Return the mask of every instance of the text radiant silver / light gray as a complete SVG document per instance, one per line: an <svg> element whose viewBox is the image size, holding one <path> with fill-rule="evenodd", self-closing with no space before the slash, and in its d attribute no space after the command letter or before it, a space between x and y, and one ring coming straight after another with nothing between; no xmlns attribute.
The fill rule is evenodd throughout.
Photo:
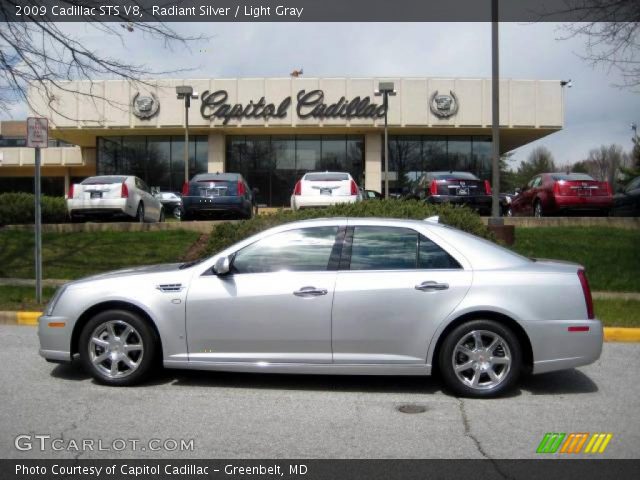
<svg viewBox="0 0 640 480"><path fill-rule="evenodd" d="M267 230L198 263L153 266L107 273L67 284L55 295L39 322L40 354L52 361L69 361L76 355L98 381L116 386L140 382L161 359L165 367L249 372L402 375L428 375L437 367L447 387L459 395L493 396L513 386L523 370L538 373L590 364L600 357L603 329L594 315L588 283L581 266L561 262L529 260L487 241L431 221L336 218L298 222Z"/></svg>

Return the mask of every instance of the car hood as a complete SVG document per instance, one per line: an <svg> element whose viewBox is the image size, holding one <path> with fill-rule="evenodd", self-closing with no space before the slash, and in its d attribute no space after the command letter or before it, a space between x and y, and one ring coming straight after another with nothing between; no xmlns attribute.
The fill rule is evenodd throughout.
<svg viewBox="0 0 640 480"><path fill-rule="evenodd" d="M82 278L71 283L75 284L87 282L91 281L111 279L121 277L127 277L137 275L170 272L179 270L182 263L174 263L170 264L163 264L135 267L113 271L103 273L87 277Z"/></svg>

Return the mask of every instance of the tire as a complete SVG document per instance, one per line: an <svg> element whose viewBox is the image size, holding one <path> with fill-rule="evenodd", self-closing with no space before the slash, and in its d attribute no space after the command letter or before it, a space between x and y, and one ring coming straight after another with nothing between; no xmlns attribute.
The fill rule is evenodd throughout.
<svg viewBox="0 0 640 480"><path fill-rule="evenodd" d="M161 209L159 218L158 222L160 223L165 222L165 214L164 209Z"/></svg>
<svg viewBox="0 0 640 480"><path fill-rule="evenodd" d="M522 358L521 347L517 338L511 329L493 320L472 320L457 327L447 335L440 349L438 359L439 371L445 384L451 391L460 396L476 398L486 398L498 396L512 388L519 378L522 368ZM494 341L498 342L489 352L488 349ZM491 377L492 372L495 378Z"/></svg>
<svg viewBox="0 0 640 480"><path fill-rule="evenodd" d="M182 218L182 211L180 207L179 206L175 206L173 210L173 217L179 220Z"/></svg>
<svg viewBox="0 0 640 480"><path fill-rule="evenodd" d="M144 217L145 212L144 208L144 204L141 202L138 206L137 213L136 211L135 221L140 223L144 223L145 222Z"/></svg>
<svg viewBox="0 0 640 480"><path fill-rule="evenodd" d="M533 216L539 218L543 217L544 215L543 209L540 200L536 200L534 204L533 212Z"/></svg>
<svg viewBox="0 0 640 480"><path fill-rule="evenodd" d="M138 384L145 380L151 372L156 359L157 348L159 343L155 332L148 323L135 314L125 310L109 310L100 313L93 317L83 328L79 340L78 348L81 362L85 370L98 382L106 385L117 386L128 386ZM113 349L111 353L119 358L114 367L107 348ZM91 339L98 338L111 347L99 345ZM125 345L132 347L142 347L127 352L123 349ZM127 329L131 329L124 341L121 337ZM136 366L129 366L124 359L125 355L130 363ZM99 361L102 355L106 355L103 361Z"/></svg>

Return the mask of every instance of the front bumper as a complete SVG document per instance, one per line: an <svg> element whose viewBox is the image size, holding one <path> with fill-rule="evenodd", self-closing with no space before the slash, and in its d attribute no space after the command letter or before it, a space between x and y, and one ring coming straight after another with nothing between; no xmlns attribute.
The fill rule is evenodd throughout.
<svg viewBox="0 0 640 480"><path fill-rule="evenodd" d="M533 355L533 370L534 374L566 369L590 364L599 359L602 350L603 340L603 330L601 322L596 320L555 320L530 322L526 324L525 328L532 345ZM589 331L570 332L568 327L589 327Z"/></svg>
<svg viewBox="0 0 640 480"><path fill-rule="evenodd" d="M72 358L70 349L72 333L73 328L68 318L59 316L49 316L41 315L38 320L38 334L40 345L39 354L48 361L55 362L71 362ZM51 327L50 324L59 324L64 323L64 327Z"/></svg>

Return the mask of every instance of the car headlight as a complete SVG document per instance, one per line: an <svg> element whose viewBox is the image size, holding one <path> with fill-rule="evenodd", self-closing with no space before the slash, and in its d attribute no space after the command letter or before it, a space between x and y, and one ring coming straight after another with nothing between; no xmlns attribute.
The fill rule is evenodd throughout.
<svg viewBox="0 0 640 480"><path fill-rule="evenodd" d="M48 303L44 313L45 316L50 316L52 315L56 305L63 294L67 287L68 286L64 285L63 286L57 289L54 295Z"/></svg>

